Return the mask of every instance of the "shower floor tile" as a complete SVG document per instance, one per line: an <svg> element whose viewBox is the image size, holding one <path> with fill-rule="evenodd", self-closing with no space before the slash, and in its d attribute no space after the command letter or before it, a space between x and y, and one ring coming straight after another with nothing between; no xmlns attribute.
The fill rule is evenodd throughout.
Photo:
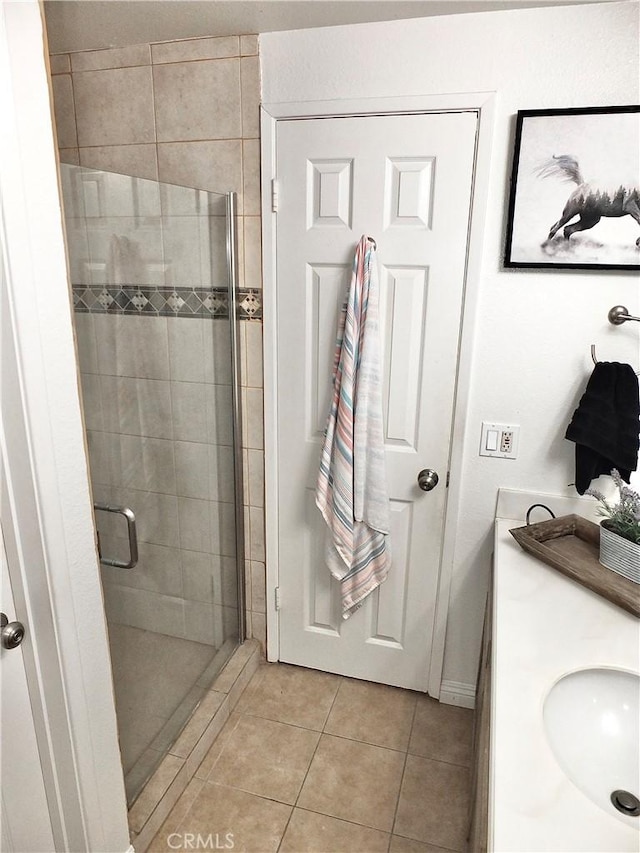
<svg viewBox="0 0 640 853"><path fill-rule="evenodd" d="M153 852L185 850L198 833L230 843L226 832L234 836L234 848L256 853L272 850L281 853L433 853L464 850L470 795L471 738L474 714L469 710L443 705L420 694L282 664L261 664L188 789L178 801L149 848ZM455 798L446 795L454 788Z"/></svg>

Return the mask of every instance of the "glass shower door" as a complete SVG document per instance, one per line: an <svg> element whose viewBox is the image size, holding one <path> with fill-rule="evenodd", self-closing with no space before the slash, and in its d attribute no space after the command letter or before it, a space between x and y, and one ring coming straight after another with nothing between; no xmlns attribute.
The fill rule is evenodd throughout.
<svg viewBox="0 0 640 853"><path fill-rule="evenodd" d="M62 165L63 193L91 481L96 506L130 507L136 518L139 560L133 569L101 565L105 606L110 641L121 752L128 798L131 802L170 747L238 641L238 562L243 560L236 547L236 483L234 444L233 366L228 298L226 196L91 169ZM130 550L126 518L99 508L95 513L102 560L129 562Z"/></svg>

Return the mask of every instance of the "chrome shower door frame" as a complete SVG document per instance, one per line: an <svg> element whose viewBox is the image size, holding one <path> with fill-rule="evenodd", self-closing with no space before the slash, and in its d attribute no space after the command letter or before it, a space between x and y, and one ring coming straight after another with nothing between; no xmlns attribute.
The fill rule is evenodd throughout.
<svg viewBox="0 0 640 853"><path fill-rule="evenodd" d="M227 192L226 197L226 244L228 279L228 306L232 367L231 385L232 399L232 425L234 469L236 557L238 600L238 632L240 645L246 639L245 552L243 462L242 445L242 414L240 385L241 367L239 353L239 348L237 296L238 282L237 249L237 197L235 192Z"/></svg>

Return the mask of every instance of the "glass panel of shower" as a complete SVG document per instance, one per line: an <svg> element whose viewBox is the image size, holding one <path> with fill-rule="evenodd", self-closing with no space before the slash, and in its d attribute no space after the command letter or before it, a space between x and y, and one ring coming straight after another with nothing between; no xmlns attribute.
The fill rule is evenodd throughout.
<svg viewBox="0 0 640 853"><path fill-rule="evenodd" d="M234 281L234 224L232 194L217 194L92 169L61 165L63 197L88 451L100 553L103 589L110 644L120 744L128 801L133 801L176 738L214 678L236 646L243 629L243 607L242 498L239 409L237 392ZM108 509L130 507L136 518L139 558L134 568L125 568L131 557L127 518Z"/></svg>

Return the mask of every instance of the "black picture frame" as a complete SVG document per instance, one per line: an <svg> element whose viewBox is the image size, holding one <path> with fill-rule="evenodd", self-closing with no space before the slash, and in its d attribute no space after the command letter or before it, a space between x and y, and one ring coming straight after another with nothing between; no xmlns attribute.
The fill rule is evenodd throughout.
<svg viewBox="0 0 640 853"><path fill-rule="evenodd" d="M504 267L525 269L640 270L640 105L518 111L517 118L504 259Z"/></svg>

